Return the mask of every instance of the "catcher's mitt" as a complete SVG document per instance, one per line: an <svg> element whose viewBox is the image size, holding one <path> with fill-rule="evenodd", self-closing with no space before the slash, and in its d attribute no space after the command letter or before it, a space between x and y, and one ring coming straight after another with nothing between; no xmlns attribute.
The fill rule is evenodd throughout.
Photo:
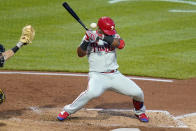
<svg viewBox="0 0 196 131"><path fill-rule="evenodd" d="M32 43L33 38L34 40L35 31L31 25L27 25L29 26L25 26L22 30L22 34L19 41L23 43L25 45L30 44L28 43Z"/></svg>
<svg viewBox="0 0 196 131"><path fill-rule="evenodd" d="M4 93L0 88L0 104L2 104L5 100L6 98Z"/></svg>

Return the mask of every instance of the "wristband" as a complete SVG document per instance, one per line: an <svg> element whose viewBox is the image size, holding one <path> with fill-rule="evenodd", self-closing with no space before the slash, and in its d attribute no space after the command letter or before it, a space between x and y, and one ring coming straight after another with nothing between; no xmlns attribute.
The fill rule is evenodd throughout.
<svg viewBox="0 0 196 131"><path fill-rule="evenodd" d="M114 39L114 37L112 36L104 36L104 39L103 40L107 42L107 43L111 45L113 43Z"/></svg>
<svg viewBox="0 0 196 131"><path fill-rule="evenodd" d="M12 50L15 54L19 49L19 47L18 46L14 46L16 47L12 48Z"/></svg>
<svg viewBox="0 0 196 131"><path fill-rule="evenodd" d="M88 44L90 42L88 42L84 40L80 46L81 49L85 51L87 50Z"/></svg>
<svg viewBox="0 0 196 131"><path fill-rule="evenodd" d="M24 45L23 44L22 42L18 42L16 46L19 48L20 48Z"/></svg>
<svg viewBox="0 0 196 131"><path fill-rule="evenodd" d="M18 42L16 46L13 48L12 49L12 50L15 54L23 45L23 43L22 42Z"/></svg>

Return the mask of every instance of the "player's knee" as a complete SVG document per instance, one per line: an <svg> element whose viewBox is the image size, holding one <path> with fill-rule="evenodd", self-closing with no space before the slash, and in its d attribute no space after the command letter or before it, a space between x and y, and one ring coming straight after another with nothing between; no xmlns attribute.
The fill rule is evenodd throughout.
<svg viewBox="0 0 196 131"><path fill-rule="evenodd" d="M137 96L139 96L143 97L143 91L141 89L137 91Z"/></svg>
<svg viewBox="0 0 196 131"><path fill-rule="evenodd" d="M142 90L140 89L138 89L137 92L136 91L133 97L135 100L142 101L144 100L144 94Z"/></svg>

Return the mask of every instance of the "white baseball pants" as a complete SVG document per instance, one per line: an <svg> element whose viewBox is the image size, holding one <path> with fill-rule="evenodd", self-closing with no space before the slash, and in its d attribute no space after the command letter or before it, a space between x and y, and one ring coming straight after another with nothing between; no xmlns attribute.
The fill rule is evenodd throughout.
<svg viewBox="0 0 196 131"><path fill-rule="evenodd" d="M64 106L64 110L70 114L72 114L79 110L80 109L92 99L98 97L102 94L107 90L112 90L121 94L123 94L129 96L135 100L138 101L143 102L144 100L144 96L143 92L139 86L134 83L136 82L134 82L125 76L123 75L118 71L117 71L113 73L107 73L91 72L89 73L89 77L88 88L77 97L73 102L74 103ZM137 115L142 114L140 113L145 113L145 106L144 106L139 110L134 110Z"/></svg>

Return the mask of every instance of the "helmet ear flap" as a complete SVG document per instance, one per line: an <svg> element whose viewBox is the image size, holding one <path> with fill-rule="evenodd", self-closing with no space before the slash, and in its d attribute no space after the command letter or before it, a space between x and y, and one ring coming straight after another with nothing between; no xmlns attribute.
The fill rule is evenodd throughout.
<svg viewBox="0 0 196 131"><path fill-rule="evenodd" d="M0 46L0 53L6 52L5 51L5 49L3 45L1 43Z"/></svg>

